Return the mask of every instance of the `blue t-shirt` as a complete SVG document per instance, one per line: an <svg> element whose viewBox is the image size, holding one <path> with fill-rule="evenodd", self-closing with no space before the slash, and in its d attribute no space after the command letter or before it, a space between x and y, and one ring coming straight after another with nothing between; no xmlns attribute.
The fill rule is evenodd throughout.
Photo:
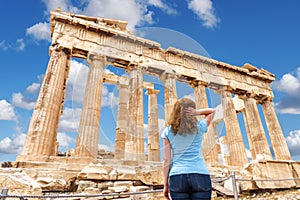
<svg viewBox="0 0 300 200"><path fill-rule="evenodd" d="M169 174L169 176L181 174L196 173L201 174L205 174L209 175L209 172L206 166L206 164L202 154L202 141L203 135L207 130L207 124L205 119L203 119L197 122L198 133L189 134L183 135L178 134L174 135L171 130L171 126L165 128L161 135L162 138L169 140L171 146L172 156L172 162Z"/></svg>

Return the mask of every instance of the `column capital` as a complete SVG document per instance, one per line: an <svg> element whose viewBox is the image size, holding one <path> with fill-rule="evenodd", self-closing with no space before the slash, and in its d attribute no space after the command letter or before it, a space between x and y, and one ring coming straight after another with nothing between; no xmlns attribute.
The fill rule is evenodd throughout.
<svg viewBox="0 0 300 200"><path fill-rule="evenodd" d="M195 80L190 81L189 84L192 88L197 88L195 87L202 86L207 87L207 83L203 81L194 79Z"/></svg>
<svg viewBox="0 0 300 200"><path fill-rule="evenodd" d="M129 83L129 79L127 77L121 76L119 77L118 78L117 83L118 87L128 87Z"/></svg>
<svg viewBox="0 0 300 200"><path fill-rule="evenodd" d="M260 104L263 104L265 102L273 102L273 97L267 96L257 96L256 99Z"/></svg>
<svg viewBox="0 0 300 200"><path fill-rule="evenodd" d="M233 92L233 90L230 86L226 85L218 85L220 84L210 82L209 84L208 82L208 88L215 90L217 93L226 92L234 93Z"/></svg>
<svg viewBox="0 0 300 200"><path fill-rule="evenodd" d="M98 54L93 52L89 52L88 56L87 57L87 62L90 63L96 60L101 61L103 62L103 60L106 64L106 56Z"/></svg>
<svg viewBox="0 0 300 200"><path fill-rule="evenodd" d="M146 93L146 95L154 94L156 95L161 91L159 90L151 89L149 88Z"/></svg>
<svg viewBox="0 0 300 200"><path fill-rule="evenodd" d="M55 51L62 51L68 56L70 56L72 52L72 50L73 49L69 48L56 44L57 45L53 45L49 47L49 54L50 56L52 52Z"/></svg>
<svg viewBox="0 0 300 200"><path fill-rule="evenodd" d="M164 71L159 77L160 80L165 81L167 79L177 79L178 77L178 76L174 70L171 71L173 72L170 72Z"/></svg>
<svg viewBox="0 0 300 200"><path fill-rule="evenodd" d="M143 67L141 67L136 63L129 63L129 65L125 68L127 69L125 69L127 73L133 71L134 70L138 70L143 71Z"/></svg>

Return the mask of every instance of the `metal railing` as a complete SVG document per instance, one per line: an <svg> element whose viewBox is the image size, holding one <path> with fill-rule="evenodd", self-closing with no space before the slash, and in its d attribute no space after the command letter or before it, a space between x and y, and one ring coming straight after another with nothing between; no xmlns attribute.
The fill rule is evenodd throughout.
<svg viewBox="0 0 300 200"><path fill-rule="evenodd" d="M163 192L162 188L158 190L153 190L137 192L120 193L100 194L82 194L62 195L8 195L8 189L4 188L3 188L0 195L0 200L4 200L7 198L19 198L20 200L24 200L34 198L42 199L49 198L71 198L92 197L105 197L116 196L114 197L127 196L138 195L142 194L157 193ZM224 178L218 178L212 179L212 182L217 183L218 183L222 182L231 178L232 180L233 195L235 200L238 200L238 195L237 182L240 181L279 181L296 180L300 180L300 176L299 178L295 178L275 179L250 179L236 178L235 172L233 170L228 177Z"/></svg>

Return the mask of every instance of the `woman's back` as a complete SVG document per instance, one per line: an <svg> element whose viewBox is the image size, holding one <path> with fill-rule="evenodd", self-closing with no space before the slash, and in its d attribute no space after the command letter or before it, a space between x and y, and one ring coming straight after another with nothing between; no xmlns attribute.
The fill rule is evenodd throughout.
<svg viewBox="0 0 300 200"><path fill-rule="evenodd" d="M197 121L198 133L185 134L185 135L178 134L174 135L172 132L170 127L166 128L162 136L163 138L167 138L170 142L171 147L172 151L172 164L170 172L170 176L173 175L186 173L186 174L190 173L194 173L209 174L209 173L206 167L205 161L202 154L202 145L201 147L203 135L207 130L207 126L205 120Z"/></svg>

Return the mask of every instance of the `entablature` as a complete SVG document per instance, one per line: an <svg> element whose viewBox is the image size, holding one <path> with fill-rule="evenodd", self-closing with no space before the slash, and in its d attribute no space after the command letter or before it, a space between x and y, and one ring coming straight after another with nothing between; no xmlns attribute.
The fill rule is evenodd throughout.
<svg viewBox="0 0 300 200"><path fill-rule="evenodd" d="M52 43L60 45L67 48L72 49L72 56L85 59L89 52L93 51L95 53L106 56L108 64L127 70L129 66L135 65L142 68L144 73L155 76L159 76L166 72L173 71L176 75L178 81L189 83L197 81L207 84L204 85L224 85L233 88L233 92L235 91L244 90L248 92L258 92L258 95L272 97L273 93L270 87L270 83L275 80L275 76L264 69L259 69L247 63L242 67L235 66L196 54L170 47L166 50L162 49L159 43L135 36L128 31L124 29L125 23L117 20L111 20L109 25L104 23L99 23L99 18L94 18L81 16L57 11L51 12L51 29ZM119 24L122 28L118 27L117 25L113 26L114 23Z"/></svg>

